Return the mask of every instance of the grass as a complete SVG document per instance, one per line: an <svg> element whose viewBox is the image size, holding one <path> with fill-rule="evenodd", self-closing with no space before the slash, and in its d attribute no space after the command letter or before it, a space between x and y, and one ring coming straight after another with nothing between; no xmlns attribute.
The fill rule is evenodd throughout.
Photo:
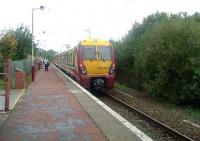
<svg viewBox="0 0 200 141"><path fill-rule="evenodd" d="M5 90L5 80L4 79L0 79L0 90Z"/></svg>
<svg viewBox="0 0 200 141"><path fill-rule="evenodd" d="M194 107L189 107L185 109L186 112L193 116L198 116L200 119L200 108Z"/></svg>
<svg viewBox="0 0 200 141"><path fill-rule="evenodd" d="M181 107L185 113L189 114L190 115L194 118L196 118L200 119L200 107L195 107L190 106L186 107ZM135 89L128 88L126 84L115 83L115 87L120 90L124 92L129 92L134 90ZM169 104L170 105L174 105L176 107L180 107L180 106L172 104L173 103L167 102L162 102L160 98L159 100L160 102L167 105ZM156 101L158 100L156 98L152 98Z"/></svg>
<svg viewBox="0 0 200 141"><path fill-rule="evenodd" d="M116 82L115 84L115 88L116 88L126 93L134 93L138 91L134 89L128 87L127 84L123 84L119 83Z"/></svg>
<svg viewBox="0 0 200 141"><path fill-rule="evenodd" d="M121 84L116 82L115 85L115 87L119 89L119 90L126 91L128 90L126 89L130 89L127 87L127 84Z"/></svg>

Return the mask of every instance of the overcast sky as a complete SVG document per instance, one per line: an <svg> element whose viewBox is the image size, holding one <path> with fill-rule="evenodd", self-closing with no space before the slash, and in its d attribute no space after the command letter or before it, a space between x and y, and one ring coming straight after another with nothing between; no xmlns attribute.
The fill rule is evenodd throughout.
<svg viewBox="0 0 200 141"><path fill-rule="evenodd" d="M200 2L197 0L0 0L0 30L12 28L15 28L21 24L21 23L30 27L31 31L31 14L32 8L37 8L42 5L46 7L43 11L39 10L34 10L34 31L35 41L39 40L41 48L46 49L52 49L58 51L64 51L65 49L64 44L69 44L72 46L76 45L80 40L88 38L88 33L85 29L91 29L91 37L109 40L110 39L120 39L130 30L132 26L135 21L141 22L143 18L157 11L162 12L173 13L177 13L182 11L192 15L195 12L200 12Z"/></svg>

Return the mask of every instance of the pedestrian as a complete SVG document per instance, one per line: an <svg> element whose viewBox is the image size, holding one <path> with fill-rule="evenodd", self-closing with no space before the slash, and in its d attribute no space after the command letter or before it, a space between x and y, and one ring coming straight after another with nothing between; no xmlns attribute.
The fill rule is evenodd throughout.
<svg viewBox="0 0 200 141"><path fill-rule="evenodd" d="M48 68L47 65L47 60L45 58L44 62L45 70L46 72Z"/></svg>
<svg viewBox="0 0 200 141"><path fill-rule="evenodd" d="M48 59L47 62L47 70L48 72L48 68L50 64Z"/></svg>

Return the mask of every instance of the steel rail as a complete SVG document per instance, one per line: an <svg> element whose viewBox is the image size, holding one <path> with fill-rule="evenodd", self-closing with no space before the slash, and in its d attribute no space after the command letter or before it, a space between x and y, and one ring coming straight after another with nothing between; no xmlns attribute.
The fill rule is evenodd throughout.
<svg viewBox="0 0 200 141"><path fill-rule="evenodd" d="M113 99L118 102L124 105L133 111L134 111L141 116L147 120L148 120L161 127L168 131L170 133L172 134L170 135L174 135L178 137L183 140L188 141L194 141L194 140L187 136L172 128L164 124L152 117L150 117L150 116L135 108L131 106L117 98L109 94L112 94L107 91L109 90L103 89L102 92L106 94ZM56 65L60 70L62 68L60 68ZM120 93L120 91L117 92Z"/></svg>
<svg viewBox="0 0 200 141"><path fill-rule="evenodd" d="M188 141L194 141L194 140L187 136L172 128L164 124L152 117L151 117L148 115L137 109L132 106L129 105L123 101L117 98L112 95L108 91L104 90L103 91L103 92L116 101L124 105L133 111L134 111L141 116L147 120L148 120L163 128L170 133L172 134L170 135L174 135L178 137L183 140Z"/></svg>

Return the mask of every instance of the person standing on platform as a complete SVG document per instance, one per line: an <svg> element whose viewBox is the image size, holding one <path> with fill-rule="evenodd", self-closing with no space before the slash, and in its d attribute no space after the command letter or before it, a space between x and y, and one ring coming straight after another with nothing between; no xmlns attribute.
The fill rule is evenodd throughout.
<svg viewBox="0 0 200 141"><path fill-rule="evenodd" d="M48 59L47 62L47 70L48 72L48 68L50 64Z"/></svg>
<svg viewBox="0 0 200 141"><path fill-rule="evenodd" d="M48 68L47 65L47 60L45 58L44 62L45 70L46 72Z"/></svg>

